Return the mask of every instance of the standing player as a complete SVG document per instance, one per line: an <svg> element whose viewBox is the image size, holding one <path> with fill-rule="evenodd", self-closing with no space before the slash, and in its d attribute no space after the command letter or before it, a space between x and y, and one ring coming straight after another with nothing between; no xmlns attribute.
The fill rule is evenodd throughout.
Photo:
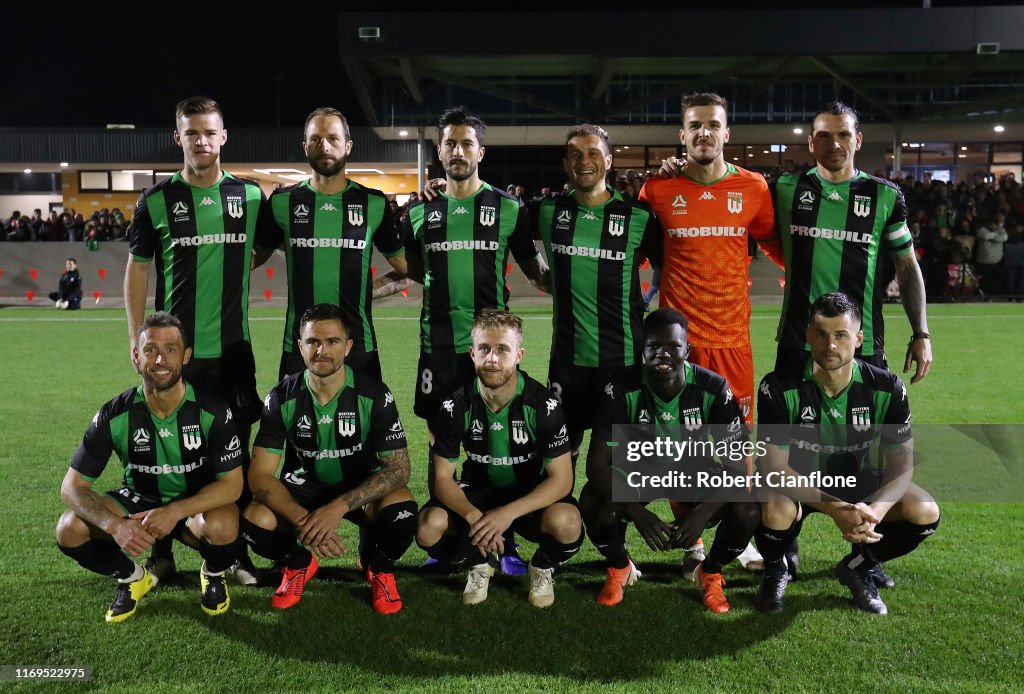
<svg viewBox="0 0 1024 694"><path fill-rule="evenodd" d="M680 139L686 148L686 168L677 178L653 177L645 183L638 197L652 206L664 230L664 259L662 264L659 305L676 309L685 315L689 321L690 361L725 377L738 401L747 427L753 426L754 366L749 330L750 308L748 284L749 238L753 238L773 261L779 263L781 254L775 232L771 195L763 176L726 162L723 150L731 135L727 124L727 101L715 93L698 93L683 97ZM740 558L745 567L757 570L762 566L752 545ZM699 561L701 551L694 550L688 564ZM674 174L679 168L666 161L666 169Z"/></svg>
<svg viewBox="0 0 1024 694"><path fill-rule="evenodd" d="M183 367L183 377L218 395L231 406L242 444L243 468L247 468L250 427L259 417L260 400L256 392L255 366L248 329L249 276L253 248L266 246L272 237L265 197L256 183L234 177L220 168L220 148L228 139L218 103L205 97L191 97L177 103L174 139L183 152L184 166L177 174L142 192L128 234L130 253L123 287L133 359L137 351L138 330L145 310L149 269L156 259L156 310L167 310L181 321L195 357ZM175 571L169 543L157 546L149 561L157 580ZM236 576L242 583L257 583L249 558L244 555Z"/></svg>
<svg viewBox="0 0 1024 694"><path fill-rule="evenodd" d="M374 281L371 272L372 248L376 247L399 275L407 273L404 250L395 219L384 194L347 178L345 167L353 145L346 117L335 108L321 107L311 112L305 122L303 150L313 173L310 180L274 191L269 199L279 237L273 247L283 244L287 261L288 281L288 301L279 378L303 371L305 367L297 346L299 338L299 318L313 304L328 303L340 306L354 343L345 363L354 369L382 378L371 312L372 298L385 295L378 289L386 284L390 294L404 287L389 274ZM271 253L271 248L257 253L257 266Z"/></svg>
<svg viewBox="0 0 1024 694"><path fill-rule="evenodd" d="M416 542L434 558L450 565L472 564L463 596L465 605L485 602L493 569L492 552L503 553L506 532L512 530L540 545L529 564L530 587L529 602L540 608L554 604L554 568L578 553L583 541L583 529L576 501L571 497L573 481L569 440L561 405L551 392L517 368L523 356L521 319L504 310L483 310L473 323L471 356L477 377L443 402L431 426L436 438L433 450L435 471L432 497L420 512ZM467 456L458 482L453 478L462 446Z"/></svg>
<svg viewBox="0 0 1024 694"><path fill-rule="evenodd" d="M878 584L887 585L880 563L909 553L935 531L939 522L939 507L923 489L911 483L913 468L911 417L906 388L899 376L854 357L865 339L858 307L845 294L834 292L819 296L809 309L810 318L804 337L811 346L811 356L796 375L776 371L763 378L758 401L759 436L766 444L767 453L759 462L763 474L804 481L804 485L775 483L770 486L785 489L787 495L772 491L762 507L762 524L756 537L766 564L757 604L765 612L781 612L789 576L782 555L798 536L807 514L817 511L830 516L846 541L853 543L851 552L836 565L836 575L850 590L859 609L883 615L888 611L878 592ZM857 487L806 483L815 473L832 477L853 476ZM881 438L885 464L882 471L872 465L869 454L873 443Z"/></svg>
<svg viewBox="0 0 1024 694"><path fill-rule="evenodd" d="M924 282L906 222L907 208L899 186L855 169L855 153L860 149L863 137L855 110L839 101L830 103L815 118L807 143L818 164L808 173L782 175L775 186L775 210L786 258L785 298L777 338L779 344L775 370L798 376L809 354L805 336L809 308L820 295L837 290L847 294L855 304L864 306L864 345L857 353L860 358L880 368L888 368L884 350L883 300L885 293L878 270L882 254L888 255L894 264L902 302L913 332L905 357L904 373L916 362L913 384L926 376L933 361L927 323Z"/></svg>
<svg viewBox="0 0 1024 694"><path fill-rule="evenodd" d="M741 410L724 378L687 361L687 319L674 309L664 308L651 313L643 322L643 384L637 388L610 382L605 389L587 459L588 483L581 492L580 505L590 539L608 561L607 578L596 602L611 606L623 601L623 588L634 583L640 574L627 553L625 539L628 522L633 522L651 549L662 552L674 547L692 545L706 527L718 526L713 544L705 559L695 569L693 579L702 589L704 603L712 612L723 613L731 609L723 591L723 567L738 557L751 540L760 516L758 505L744 488L738 487L734 501L719 498L681 503L687 513L674 531L641 502L613 503L611 446L616 444L612 426L627 424L648 425L661 436L708 442L709 435L717 446L746 442L747 432L741 421ZM733 470L708 457L694 456L687 474L698 472L743 474L739 468Z"/></svg>
<svg viewBox="0 0 1024 694"><path fill-rule="evenodd" d="M572 187L570 191L540 200L536 222L550 268L550 286L553 297L553 334L548 376L551 388L560 399L565 410L575 462L586 429L593 427L594 406L608 381L617 381L634 389L640 384L643 299L638 270L644 256L657 265L661 262L660 226L647 205L626 199L607 185L606 174L613 163L606 131L596 125L586 124L573 127L567 134L563 166Z"/></svg>
<svg viewBox="0 0 1024 694"><path fill-rule="evenodd" d="M196 390L182 379L182 370L192 356L180 321L168 313L159 312L146 317L134 342L133 362L138 366L143 382L105 404L94 417L62 483L61 496L67 509L58 521L57 538L59 549L89 571L118 579L118 588L105 620L118 623L134 615L138 602L155 584L150 571L132 560L161 539L177 539L198 549L204 560L200 573L202 593L201 609L210 616L227 612L230 601L223 575L239 554L237 500L243 488L242 447L234 427L230 408L220 399ZM92 488L113 452L125 467L123 487L99 496Z"/></svg>
<svg viewBox="0 0 1024 694"><path fill-rule="evenodd" d="M272 606L283 609L294 606L301 598L305 583L315 575L319 566L317 558L335 558L347 551L336 531L344 518L361 528L360 560L372 588L372 607L381 614L397 613L403 606L393 575L393 564L411 544L416 528L416 502L406 486L411 474L405 436L392 393L378 378L354 370L345 363L352 344L341 308L331 304L318 304L307 309L300 318L298 347L308 369L285 378L268 394L253 452L253 460L249 476L255 500L244 510L242 532L256 553L284 564L282 580L272 599ZM280 481L276 475L284 454Z"/></svg>

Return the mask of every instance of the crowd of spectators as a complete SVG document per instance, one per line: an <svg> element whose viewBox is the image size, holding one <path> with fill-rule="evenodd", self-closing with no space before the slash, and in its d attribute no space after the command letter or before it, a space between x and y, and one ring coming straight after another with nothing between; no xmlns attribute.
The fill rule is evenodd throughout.
<svg viewBox="0 0 1024 694"><path fill-rule="evenodd" d="M30 216L15 210L9 218L4 220L0 235L0 241L20 242L25 241L89 241L98 242L126 240L128 222L120 209L100 209L87 218L73 208L66 208L62 212L52 211L45 218L39 209L35 209Z"/></svg>

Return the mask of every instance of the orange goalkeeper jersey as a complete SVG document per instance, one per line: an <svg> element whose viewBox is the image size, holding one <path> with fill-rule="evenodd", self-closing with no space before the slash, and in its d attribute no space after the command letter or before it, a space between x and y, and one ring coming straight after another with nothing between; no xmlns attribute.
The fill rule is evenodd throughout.
<svg viewBox="0 0 1024 694"><path fill-rule="evenodd" d="M749 261L747 233L751 235L774 262L781 265L781 245L775 232L772 198L767 184L761 175L727 163L727 175L711 184L698 183L684 174L675 178L652 177L643 186L638 198L653 207L663 230L664 254L660 289L661 297L659 305L671 307L683 313L689 321L689 341L696 346L708 348L729 348L749 345L750 302L747 282Z"/></svg>

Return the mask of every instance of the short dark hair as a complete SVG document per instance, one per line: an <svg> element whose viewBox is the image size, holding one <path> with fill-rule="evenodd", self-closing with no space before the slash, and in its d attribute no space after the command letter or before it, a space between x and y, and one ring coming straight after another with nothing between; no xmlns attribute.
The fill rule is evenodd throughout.
<svg viewBox="0 0 1024 694"><path fill-rule="evenodd" d="M861 322L861 312L859 307L845 294L841 292L832 292L821 295L813 303L808 314L808 325L817 314L828 319L844 315L850 315L859 326Z"/></svg>
<svg viewBox="0 0 1024 694"><path fill-rule="evenodd" d="M677 325L681 326L683 330L688 332L688 321L684 315L675 309L664 307L652 312L644 319L643 325L645 334L650 332L657 328L665 327L673 325Z"/></svg>
<svg viewBox="0 0 1024 694"><path fill-rule="evenodd" d="M695 92L683 96L681 104L681 119L685 119L685 112L690 108L701 106L720 106L728 113L728 100L714 92Z"/></svg>
<svg viewBox="0 0 1024 694"><path fill-rule="evenodd" d="M471 112L465 106L458 106L445 111L441 116L438 123L438 144L443 138L443 132L445 127L452 126L467 126L472 127L480 144L483 144L487 127L483 120Z"/></svg>
<svg viewBox="0 0 1024 694"><path fill-rule="evenodd" d="M170 313L165 311L158 311L146 317L143 321L138 330L138 335L152 328L176 328L180 334L184 343L188 346L188 341L182 323L177 317Z"/></svg>
<svg viewBox="0 0 1024 694"><path fill-rule="evenodd" d="M77 266L77 259L73 257L68 257L66 260L66 262L71 261L69 262L74 262Z"/></svg>
<svg viewBox="0 0 1024 694"><path fill-rule="evenodd" d="M337 117L342 122L344 135L346 141L351 141L351 134L349 125L345 116L338 110L332 107L318 107L308 114L303 127L303 137L305 137L305 132L310 122L314 119L320 117Z"/></svg>
<svg viewBox="0 0 1024 694"><path fill-rule="evenodd" d="M473 323L471 333L479 330L510 329L518 335L521 341L523 334L523 323L521 318L507 310L502 310L494 308L484 308L476 316Z"/></svg>
<svg viewBox="0 0 1024 694"><path fill-rule="evenodd" d="M349 327L338 305L329 303L321 303L308 307L301 316L299 322L300 332L302 327L309 323L335 320L341 323L345 331L346 335L350 335Z"/></svg>
<svg viewBox="0 0 1024 694"><path fill-rule="evenodd" d="M855 133L860 131L859 124L859 118L856 110L852 107L838 100L833 100L824 106L818 115L845 116L849 116L853 119L854 131Z"/></svg>
<svg viewBox="0 0 1024 694"><path fill-rule="evenodd" d="M205 114L210 113L217 113L223 121L223 113L218 103L214 100L208 97L202 96L193 96L181 100L176 106L175 122L177 123L183 116L188 116Z"/></svg>
<svg viewBox="0 0 1024 694"><path fill-rule="evenodd" d="M572 126L567 133L565 141L566 149L566 154L568 154L568 145L571 140L576 137L581 137L596 136L604 143L606 154L611 152L607 130L597 125L588 123Z"/></svg>

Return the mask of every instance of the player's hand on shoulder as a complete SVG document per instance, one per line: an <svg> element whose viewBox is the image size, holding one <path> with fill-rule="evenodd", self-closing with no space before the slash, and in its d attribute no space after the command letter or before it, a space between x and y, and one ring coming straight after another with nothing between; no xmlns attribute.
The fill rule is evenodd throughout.
<svg viewBox="0 0 1024 694"><path fill-rule="evenodd" d="M440 194L446 190L446 179L442 178L436 178L428 181L423 188L422 195L426 201L430 201L440 196Z"/></svg>
<svg viewBox="0 0 1024 694"><path fill-rule="evenodd" d="M668 157L663 160L661 167L659 168L658 175L665 178L673 178L678 176L682 173L686 166L686 160L678 157Z"/></svg>

